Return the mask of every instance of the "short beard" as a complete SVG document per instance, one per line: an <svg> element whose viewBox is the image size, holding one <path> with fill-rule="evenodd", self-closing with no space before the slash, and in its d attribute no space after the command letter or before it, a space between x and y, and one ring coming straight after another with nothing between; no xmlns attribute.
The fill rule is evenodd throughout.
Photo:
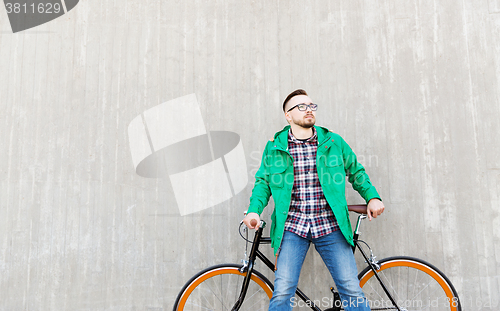
<svg viewBox="0 0 500 311"><path fill-rule="evenodd" d="M296 122L293 120L295 124L303 128L307 129L313 127L315 124L315 118L314 118L310 121L312 122L307 122L302 119Z"/></svg>

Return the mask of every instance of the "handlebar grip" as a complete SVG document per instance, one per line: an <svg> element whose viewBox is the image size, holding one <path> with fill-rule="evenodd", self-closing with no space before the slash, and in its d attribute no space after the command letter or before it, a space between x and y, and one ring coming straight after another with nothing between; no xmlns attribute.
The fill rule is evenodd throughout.
<svg viewBox="0 0 500 311"><path fill-rule="evenodd" d="M257 225L257 220L253 219L252 219L250 223L251 226L254 227Z"/></svg>
<svg viewBox="0 0 500 311"><path fill-rule="evenodd" d="M348 205L348 211L352 211L361 214L367 214L367 205L365 204L362 204L358 205Z"/></svg>

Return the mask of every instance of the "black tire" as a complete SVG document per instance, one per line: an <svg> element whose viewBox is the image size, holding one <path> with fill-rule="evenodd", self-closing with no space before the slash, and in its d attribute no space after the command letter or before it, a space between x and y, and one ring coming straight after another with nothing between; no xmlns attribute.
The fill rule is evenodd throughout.
<svg viewBox="0 0 500 311"><path fill-rule="evenodd" d="M438 269L431 264L417 258L402 256L398 256L381 259L379 262L380 268L377 272L391 294L396 300L399 306L404 310L421 310L440 311L444 310L457 311L461 311L461 304L456 291L450 280ZM383 290L370 267L366 267L358 276L362 288L368 300L372 310L396 310Z"/></svg>
<svg viewBox="0 0 500 311"><path fill-rule="evenodd" d="M210 267L200 272L190 279L183 287L176 299L173 309L175 311L202 310L230 310L239 296L242 282L246 274L238 272L242 265L230 264L222 264ZM245 299L239 310L253 310L262 308L266 310L272 295L273 287L272 283L264 276L260 272L253 270L251 279Z"/></svg>

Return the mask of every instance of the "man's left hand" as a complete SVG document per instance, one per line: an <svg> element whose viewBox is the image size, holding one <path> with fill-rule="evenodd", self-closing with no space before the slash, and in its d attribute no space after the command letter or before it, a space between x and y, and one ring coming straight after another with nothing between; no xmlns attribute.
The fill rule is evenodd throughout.
<svg viewBox="0 0 500 311"><path fill-rule="evenodd" d="M382 201L378 199L374 198L369 201L367 205L367 214L370 221L372 220L372 217L375 218L381 214L382 214L385 208L385 207Z"/></svg>

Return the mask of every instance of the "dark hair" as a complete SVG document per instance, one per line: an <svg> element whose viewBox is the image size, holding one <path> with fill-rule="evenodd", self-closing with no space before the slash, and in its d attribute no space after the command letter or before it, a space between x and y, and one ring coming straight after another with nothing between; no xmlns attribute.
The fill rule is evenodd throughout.
<svg viewBox="0 0 500 311"><path fill-rule="evenodd" d="M297 89L288 95L283 103L283 110L285 113L285 107L288 101L295 96L300 95L308 95L306 91L302 89Z"/></svg>

